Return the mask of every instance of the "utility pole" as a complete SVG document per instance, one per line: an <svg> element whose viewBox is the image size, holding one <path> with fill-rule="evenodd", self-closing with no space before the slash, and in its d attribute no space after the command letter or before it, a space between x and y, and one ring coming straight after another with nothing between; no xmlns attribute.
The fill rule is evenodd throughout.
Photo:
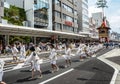
<svg viewBox="0 0 120 84"><path fill-rule="evenodd" d="M97 0L97 3L96 4L98 8L102 8L102 10L103 16L102 14L103 21L105 18L104 9L105 7L108 8L107 4L106 6L107 2L106 0Z"/></svg>

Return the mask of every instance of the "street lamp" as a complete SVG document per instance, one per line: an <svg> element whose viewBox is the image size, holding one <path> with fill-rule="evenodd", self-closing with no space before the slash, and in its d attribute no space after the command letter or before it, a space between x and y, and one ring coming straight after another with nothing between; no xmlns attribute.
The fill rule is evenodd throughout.
<svg viewBox="0 0 120 84"><path fill-rule="evenodd" d="M97 3L96 4L98 8L102 8L103 17L103 21L105 19L104 16L104 8L107 7L105 8L109 7L105 4L107 4L107 1L105 0L97 0Z"/></svg>

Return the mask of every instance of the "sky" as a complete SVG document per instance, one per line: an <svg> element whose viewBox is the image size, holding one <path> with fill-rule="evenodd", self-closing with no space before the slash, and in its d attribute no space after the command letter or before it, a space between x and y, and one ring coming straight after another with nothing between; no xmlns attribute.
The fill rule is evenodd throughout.
<svg viewBox="0 0 120 84"><path fill-rule="evenodd" d="M106 0L107 2L107 6L109 7L104 9L105 11L105 17L106 15L108 22L109 20L111 31L112 31L120 33L120 7L119 3L120 5L120 0ZM100 12L101 10L101 8L97 8L96 2L98 1L96 0L88 0L89 5L88 3L89 7L89 17L91 17L91 13Z"/></svg>

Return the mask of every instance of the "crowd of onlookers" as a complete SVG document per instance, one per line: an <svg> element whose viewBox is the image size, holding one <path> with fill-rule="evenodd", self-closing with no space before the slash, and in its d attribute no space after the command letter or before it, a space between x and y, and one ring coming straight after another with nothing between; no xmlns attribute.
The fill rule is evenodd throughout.
<svg viewBox="0 0 120 84"><path fill-rule="evenodd" d="M105 46L107 48L120 48L120 42L106 42L102 44L104 45L102 46Z"/></svg>

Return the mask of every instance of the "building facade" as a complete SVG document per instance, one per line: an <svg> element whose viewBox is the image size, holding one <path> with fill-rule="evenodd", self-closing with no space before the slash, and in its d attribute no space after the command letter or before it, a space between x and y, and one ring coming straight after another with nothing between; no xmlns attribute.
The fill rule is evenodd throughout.
<svg viewBox="0 0 120 84"><path fill-rule="evenodd" d="M47 28L48 26L49 25L50 27L53 27L51 26L50 25L51 23L52 25L51 21L52 23L52 16L51 18L52 14L52 0L34 0L34 27L37 28ZM49 28L50 29L51 29L53 28ZM51 9L51 13L50 11ZM49 9L50 9L50 10L49 11Z"/></svg>
<svg viewBox="0 0 120 84"><path fill-rule="evenodd" d="M0 0L0 24L2 20L1 19L2 16L4 16L4 0Z"/></svg>
<svg viewBox="0 0 120 84"><path fill-rule="evenodd" d="M22 8L25 10L27 20L23 22L24 26L27 26L36 28L47 29L56 31L60 31L73 33L84 32L88 32L89 34L89 26L88 9L88 0L5 0L8 4L13 5L17 7Z"/></svg>
<svg viewBox="0 0 120 84"><path fill-rule="evenodd" d="M53 28L52 26L53 30L58 31L69 32L73 33L77 33L78 28L78 24L77 20L78 22L77 8L75 0L53 0L53 22L52 20L53 24Z"/></svg>
<svg viewBox="0 0 120 84"><path fill-rule="evenodd" d="M95 20L91 17L89 20L89 26L92 39L93 38L99 38L98 34L98 30L96 28L96 24Z"/></svg>
<svg viewBox="0 0 120 84"><path fill-rule="evenodd" d="M77 0L77 4L78 14L78 24L79 22L78 27L79 28L78 32L88 32L89 34L89 23L88 10L88 0Z"/></svg>
<svg viewBox="0 0 120 84"><path fill-rule="evenodd" d="M27 26L31 27L48 29L52 30L51 26L52 28L52 0L7 0L4 2L10 3L8 4L13 5L17 7L22 8L25 10L26 14L27 21L23 22L28 24Z"/></svg>
<svg viewBox="0 0 120 84"><path fill-rule="evenodd" d="M95 21L96 25L96 28L100 27L102 23L103 19L102 18L102 12L98 12L96 13L92 13L92 17Z"/></svg>
<svg viewBox="0 0 120 84"><path fill-rule="evenodd" d="M97 13L92 13L92 17L95 21L96 25L95 23L96 27L96 28L100 27L103 21L103 20L102 16L103 18L102 14L103 16L102 12L95 12ZM105 18L105 23L107 27L111 27L110 26L109 22L106 17Z"/></svg>
<svg viewBox="0 0 120 84"><path fill-rule="evenodd" d="M120 33L119 33L112 31L110 34L110 40L112 41L116 41L120 42Z"/></svg>

